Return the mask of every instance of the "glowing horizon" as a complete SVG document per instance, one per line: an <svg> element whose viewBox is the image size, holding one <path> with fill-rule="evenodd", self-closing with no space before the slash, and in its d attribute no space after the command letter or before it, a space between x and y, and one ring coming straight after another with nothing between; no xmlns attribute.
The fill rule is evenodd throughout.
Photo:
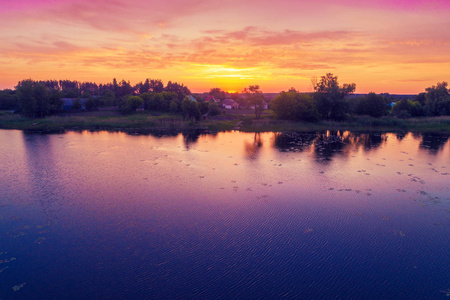
<svg viewBox="0 0 450 300"><path fill-rule="evenodd" d="M0 25L7 30L1 31L0 58L0 89L13 88L19 80L30 78L35 80L64 79L102 83L125 79L135 84L148 78L163 80L165 84L170 80L185 84L194 92L205 92L214 87L227 91L241 91L250 84L258 84L264 92L279 92L293 87L303 92L312 91L311 78L331 73L339 77L339 83L356 83L356 93L367 93L416 94L437 83L450 80L450 2L443 0L346 0L340 1L318 0L313 3L288 0L250 1L225 0L218 3L211 1L186 1L182 0L154 1L137 0L131 3L124 0L105 1L69 0L22 0L10 1L0 0Z"/></svg>

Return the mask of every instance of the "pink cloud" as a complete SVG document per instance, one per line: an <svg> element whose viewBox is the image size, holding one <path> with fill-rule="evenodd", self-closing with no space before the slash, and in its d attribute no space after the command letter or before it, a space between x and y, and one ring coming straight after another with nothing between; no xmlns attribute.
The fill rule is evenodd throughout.
<svg viewBox="0 0 450 300"><path fill-rule="evenodd" d="M353 38L359 35L357 32L347 31L330 31L308 32L287 29L283 31L273 31L260 28L254 26L250 26L240 30L233 31L217 30L204 32L208 35L196 41L199 45L204 44L216 43L227 44L235 42L242 43L247 45L258 46L292 45L299 43L305 43L316 42L322 40L340 40Z"/></svg>
<svg viewBox="0 0 450 300"><path fill-rule="evenodd" d="M446 8L446 9L450 8L450 3L446 0L376 0L374 1L366 0L364 1L348 1L351 3L358 5L358 3L361 4L373 7L386 8L395 8L403 10L418 9L435 9Z"/></svg>

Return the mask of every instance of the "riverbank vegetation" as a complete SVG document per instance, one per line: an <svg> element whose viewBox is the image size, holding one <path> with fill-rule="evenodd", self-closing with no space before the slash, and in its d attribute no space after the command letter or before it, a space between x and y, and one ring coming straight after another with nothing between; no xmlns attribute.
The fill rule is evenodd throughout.
<svg viewBox="0 0 450 300"><path fill-rule="evenodd" d="M427 88L424 93L406 98L394 98L388 94L352 95L356 87L354 83L339 85L337 76L327 74L313 84L315 92L311 93L301 93L292 88L269 99L260 89L258 85L249 86L242 93L230 94L218 88L211 89L209 93L199 94L192 94L188 88L182 84L169 82L165 87L161 80L148 79L133 86L125 80L118 82L115 78L112 83L98 85L94 83L63 80L35 81L29 79L19 82L14 90L0 90L0 128L30 130L34 131L93 130L109 130L200 129L215 131L234 129L248 131L307 131L330 130L377 131L422 131L450 133L450 97L446 81ZM232 105L242 109L225 109L225 103L236 102Z"/></svg>
<svg viewBox="0 0 450 300"><path fill-rule="evenodd" d="M280 131L297 131L304 132L334 130L342 130L375 132L402 132L406 131L419 132L432 132L450 134L450 116L432 117L401 119L388 116L380 118L365 116L355 116L345 121L323 120L315 122L304 122L274 119L269 110L261 119L257 120L252 117L236 115L228 119L218 119L212 118L198 122L188 120L177 114L167 113L150 113L144 111L128 115L123 115L116 111L105 111L77 113L54 116L49 116L39 119L33 119L6 111L0 111L0 129L15 129L38 132L63 132L67 130L120 130L129 131L180 130L198 129L215 132L220 131L237 130L251 132Z"/></svg>

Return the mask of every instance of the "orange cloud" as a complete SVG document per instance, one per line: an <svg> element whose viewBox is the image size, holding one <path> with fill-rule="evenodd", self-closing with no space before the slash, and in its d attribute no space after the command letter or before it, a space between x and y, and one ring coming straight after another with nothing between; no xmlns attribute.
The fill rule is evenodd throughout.
<svg viewBox="0 0 450 300"><path fill-rule="evenodd" d="M222 1L186 0L150 1L138 0L130 2L124 0L100 1L84 0L52 1L18 0L1 3L0 26L8 29L0 32L0 61L7 71L0 71L0 88L10 87L23 78L47 79L51 78L110 81L114 77L129 79L136 82L150 77L182 82L196 90L207 90L218 83L234 90L240 90L248 84L260 84L263 90L278 91L294 86L301 90L310 90L309 78L331 72L346 82L356 82L358 92L420 92L429 84L450 79L449 29L449 2L440 0L430 1L345 0L341 1L319 0L313 2L281 0L257 1L226 0Z"/></svg>

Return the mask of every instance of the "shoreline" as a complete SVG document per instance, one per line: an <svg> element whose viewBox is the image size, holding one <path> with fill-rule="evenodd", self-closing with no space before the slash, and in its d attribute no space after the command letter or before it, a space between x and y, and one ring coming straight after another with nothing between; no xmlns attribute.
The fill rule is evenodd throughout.
<svg viewBox="0 0 450 300"><path fill-rule="evenodd" d="M201 131L208 133L236 130L246 132L265 132L269 131L280 132L288 131L305 132L341 131L364 132L405 132L432 133L450 135L450 117L437 117L402 119L390 117L378 118L364 117L353 117L346 121L322 121L313 123L279 120L275 120L268 116L258 120L248 116L229 116L230 119L209 119L196 122L185 120L177 115L142 112L130 115L103 115L81 114L51 116L41 119L31 119L9 112L1 111L0 116L0 129L22 130L26 132L47 133L62 133L68 131L121 131L133 133L166 132Z"/></svg>

